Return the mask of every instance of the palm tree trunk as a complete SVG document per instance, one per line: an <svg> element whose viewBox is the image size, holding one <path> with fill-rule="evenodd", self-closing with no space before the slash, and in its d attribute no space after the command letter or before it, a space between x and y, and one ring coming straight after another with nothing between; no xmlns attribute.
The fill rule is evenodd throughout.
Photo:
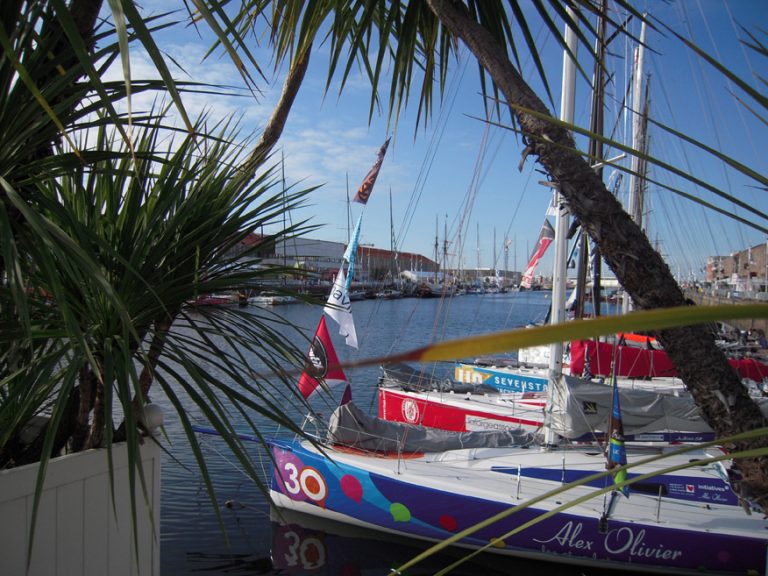
<svg viewBox="0 0 768 576"><path fill-rule="evenodd" d="M283 85L281 96L258 142L243 165L243 169L252 171L262 163L278 140L283 130L296 96L305 76L309 64L311 52L311 45L308 45L302 54L296 57L292 63Z"/></svg>
<svg viewBox="0 0 768 576"><path fill-rule="evenodd" d="M77 415L75 419L71 436L71 444L70 449L74 452L83 450L86 445L89 429L90 417L94 402L97 382L95 374L90 366L86 365L81 368L79 378L79 402L77 408Z"/></svg>
<svg viewBox="0 0 768 576"><path fill-rule="evenodd" d="M602 255L638 308L645 309L680 306L686 303L684 296L663 259L653 248L647 238L576 149L574 140L568 131L548 120L551 116L545 106L514 67L507 54L486 29L476 22L462 3L449 0L427 0L429 7L449 31L466 44L499 88L509 104L531 110L534 114L515 108L511 109L522 130L528 153L535 155L566 200L569 209L599 246ZM692 394L705 419L721 438L765 426L766 420L715 343L713 336L704 326L690 326L659 331L658 337ZM739 459L734 465L743 479L734 489L768 513L768 458ZM768 437L728 447L736 450L768 446Z"/></svg>
<svg viewBox="0 0 768 576"><path fill-rule="evenodd" d="M88 439L85 445L85 449L92 449L102 447L104 435L105 420L104 387L104 381L96 379L95 384L95 390L93 406L93 415Z"/></svg>

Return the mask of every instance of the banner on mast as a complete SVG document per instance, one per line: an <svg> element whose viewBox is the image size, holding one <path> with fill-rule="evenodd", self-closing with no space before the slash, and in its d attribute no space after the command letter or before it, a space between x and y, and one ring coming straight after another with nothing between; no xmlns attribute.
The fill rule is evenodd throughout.
<svg viewBox="0 0 768 576"><path fill-rule="evenodd" d="M349 243L346 249L343 257L348 263L348 268L345 285L347 292L349 292L355 269L357 248L359 241L362 218L362 212L359 217Z"/></svg>
<svg viewBox="0 0 768 576"><path fill-rule="evenodd" d="M614 374L613 381L613 403L611 415L609 422L609 444L607 468L610 470L627 464L625 444L621 414L619 395L619 391ZM627 477L627 470L620 470L613 473L615 483L620 483L626 481ZM625 497L629 497L629 489L627 485L620 488Z"/></svg>
<svg viewBox="0 0 768 576"><path fill-rule="evenodd" d="M555 231L547 219L545 219L536 246L521 280L521 286L525 288L530 288L532 283L535 269L548 247L554 239L555 235Z"/></svg>
<svg viewBox="0 0 768 576"><path fill-rule="evenodd" d="M306 399L314 392L317 387L348 381L341 367L326 326L324 314L320 320L308 353L307 364L299 379L299 389L302 395Z"/></svg>
<svg viewBox="0 0 768 576"><path fill-rule="evenodd" d="M353 201L359 203L366 204L371 194L385 156L390 140L388 137L387 139L378 152L376 161L368 173L354 196Z"/></svg>
<svg viewBox="0 0 768 576"><path fill-rule="evenodd" d="M342 263L327 301L324 311L330 317L339 324L340 329L339 334L345 337L345 341L347 345L357 349L358 346L354 321L351 310L351 301L348 294L345 277L344 268L344 264Z"/></svg>

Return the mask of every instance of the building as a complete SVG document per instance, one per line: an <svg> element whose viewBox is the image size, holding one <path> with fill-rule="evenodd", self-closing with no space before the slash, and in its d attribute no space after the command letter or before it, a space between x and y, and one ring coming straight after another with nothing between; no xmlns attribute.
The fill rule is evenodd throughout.
<svg viewBox="0 0 768 576"><path fill-rule="evenodd" d="M281 266L300 269L311 278L322 280L333 280L341 265L347 244L343 243L299 237L271 243L260 234L251 233L241 244L237 250L241 252L263 242L263 246L256 249L256 254L263 259L265 265ZM393 277L403 270L426 271L439 271L439 264L419 254L407 252L394 252L369 245L358 245L356 257L355 282L382 282L388 277Z"/></svg>
<svg viewBox="0 0 768 576"><path fill-rule="evenodd" d="M768 285L768 242L766 242L731 254L727 256L712 256L708 259L706 267L706 281L716 288L742 292L765 292Z"/></svg>

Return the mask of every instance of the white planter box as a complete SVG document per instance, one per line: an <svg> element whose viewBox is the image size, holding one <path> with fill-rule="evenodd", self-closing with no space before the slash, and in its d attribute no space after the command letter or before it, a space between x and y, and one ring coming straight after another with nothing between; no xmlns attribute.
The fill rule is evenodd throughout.
<svg viewBox="0 0 768 576"><path fill-rule="evenodd" d="M49 463L36 521L33 550L28 575L33 576L159 576L160 484L160 448L149 438L141 448L142 461L151 511L147 506L137 477L136 492L138 536L138 556L135 547L132 525L127 450L124 444L116 444L112 449L114 472L114 507L110 491L109 468L106 450L93 450L52 459ZM0 472L0 576L24 576L26 572L26 558L38 465L32 464Z"/></svg>

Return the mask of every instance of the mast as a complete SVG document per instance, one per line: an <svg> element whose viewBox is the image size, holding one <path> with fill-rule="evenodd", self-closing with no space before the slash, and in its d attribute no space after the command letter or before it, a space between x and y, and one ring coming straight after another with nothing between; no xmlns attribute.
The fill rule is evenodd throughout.
<svg viewBox="0 0 768 576"><path fill-rule="evenodd" d="M477 262L475 280L476 284L479 284L480 264L480 241L479 220L476 224L476 232L477 254Z"/></svg>
<svg viewBox="0 0 768 576"><path fill-rule="evenodd" d="M448 216L446 212L444 226L443 256L443 284L445 284L447 279L446 275L447 261L448 244L447 235L447 218Z"/></svg>
<svg viewBox="0 0 768 576"><path fill-rule="evenodd" d="M504 248L504 275L503 284L506 289L508 279L509 271L509 247L512 241L507 237L505 237Z"/></svg>
<svg viewBox="0 0 768 576"><path fill-rule="evenodd" d="M555 261L553 273L553 312L551 316L551 324L561 323L565 318L565 292L567 271L565 257L567 250L567 236L569 225L569 216L565 207L564 199L558 191L555 198L557 210L555 232ZM563 76L560 120L572 124L574 116L575 84L576 64L569 54L565 51L563 59ZM562 373L562 342L553 345L550 361L550 374L556 378ZM575 57L578 46L575 30L566 24L565 37L567 46ZM569 8L568 13L572 19L576 20L575 11Z"/></svg>
<svg viewBox="0 0 768 576"><path fill-rule="evenodd" d="M437 284L440 264L439 252L438 229L438 219L439 217L436 213L435 228L434 256L435 266L435 272L433 280L435 284Z"/></svg>
<svg viewBox="0 0 768 576"><path fill-rule="evenodd" d="M287 224L286 219L286 215L287 211L285 210L286 202L285 174L284 167L284 153L285 152L281 151L281 176L283 209L283 230L285 231ZM287 243L285 239L282 240L283 248L283 268L287 267Z"/></svg>
<svg viewBox="0 0 768 576"><path fill-rule="evenodd" d="M555 247L553 275L551 324L557 324L565 321L565 299L567 264L566 260L567 250L567 237L569 225L569 217L564 199L557 189L555 195L556 218L555 233ZM565 40L570 52L564 50L563 63L563 74L560 119L567 123L573 124L574 113L576 64L574 60L578 47L578 41L575 30L566 21L565 30ZM550 394L555 393L555 389L562 374L563 354L563 342L557 342L550 345L549 374L549 382ZM545 444L554 444L554 434L548 425L545 429ZM567 13L572 22L576 23L576 15L574 9L569 7Z"/></svg>
<svg viewBox="0 0 768 576"><path fill-rule="evenodd" d="M602 0L600 6L597 35L595 48L596 56L593 78L594 83L590 123L590 132L598 136L602 136L604 121L604 68L606 20L605 15L606 7L606 0ZM577 280L577 296L575 314L575 318L583 318L585 313L586 287L587 272L590 258L589 239L582 229L580 237L578 275ZM600 316L600 255L595 245L592 256L593 270L592 289L593 311L595 316ZM603 175L603 144L599 138L591 137L589 143L589 155L597 175L602 181Z"/></svg>
<svg viewBox="0 0 768 576"><path fill-rule="evenodd" d="M496 244L497 239L496 236L496 229L494 225L493 236L493 273L494 279L496 276L497 259Z"/></svg>
<svg viewBox="0 0 768 576"><path fill-rule="evenodd" d="M463 245L462 240L461 227L458 232L458 243L459 251L458 249L457 268L456 281L459 285L463 284L462 279L462 271Z"/></svg>
<svg viewBox="0 0 768 576"><path fill-rule="evenodd" d="M349 245L351 238L352 215L351 210L351 206L349 194L349 185L348 172L346 175L346 190L347 212L347 244Z"/></svg>
<svg viewBox="0 0 768 576"><path fill-rule="evenodd" d="M389 190L390 210L391 245L390 274L393 281L396 287L399 286L398 279L399 273L397 270L397 257L395 236L393 218L392 199L391 186Z"/></svg>
<svg viewBox="0 0 768 576"><path fill-rule="evenodd" d="M642 116L640 107L643 79L642 74L644 58L644 46L646 38L646 25L644 20L641 24L640 43L636 49L633 85L632 109L633 150L640 150L642 138ZM628 211L631 217L642 230L642 209L639 190L641 183L638 177L640 166L640 159L637 154L634 154L631 161L631 168L629 176L629 188ZM625 293L622 305L622 310L625 314L630 311L631 307L629 296Z"/></svg>
<svg viewBox="0 0 768 576"><path fill-rule="evenodd" d="M517 233L513 234L513 244L514 248L513 257L513 271L515 275L515 278L517 278L518 269L517 264L517 251L516 238L516 234Z"/></svg>

